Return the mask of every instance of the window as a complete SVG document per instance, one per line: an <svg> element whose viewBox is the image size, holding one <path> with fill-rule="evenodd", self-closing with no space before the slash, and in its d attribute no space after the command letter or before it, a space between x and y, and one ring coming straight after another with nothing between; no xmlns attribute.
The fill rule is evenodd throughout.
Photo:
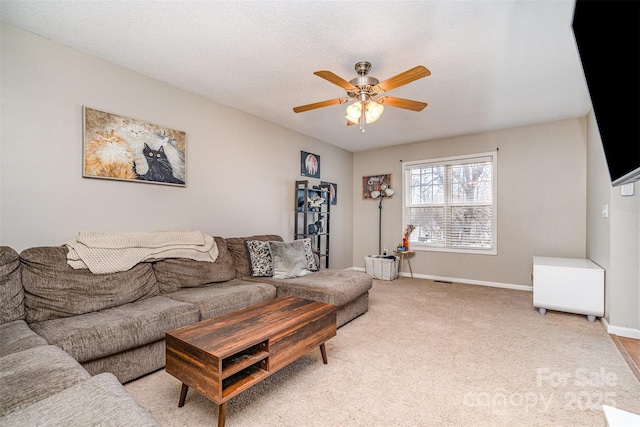
<svg viewBox="0 0 640 427"><path fill-rule="evenodd" d="M407 162L403 163L404 184L403 193L403 231L410 224L416 226L409 239L411 249L497 255L496 218L497 214L496 193L496 174L497 152L465 156Z"/></svg>

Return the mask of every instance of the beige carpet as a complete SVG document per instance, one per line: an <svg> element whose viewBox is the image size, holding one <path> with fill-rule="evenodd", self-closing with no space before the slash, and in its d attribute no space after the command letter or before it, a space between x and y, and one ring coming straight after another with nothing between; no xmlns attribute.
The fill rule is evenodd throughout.
<svg viewBox="0 0 640 427"><path fill-rule="evenodd" d="M583 316L554 312L542 316L532 307L532 293L528 292L471 285L437 283L429 280L403 278L392 281L375 281L370 294L369 312L338 329L338 334L326 344L329 364L324 366L318 349L229 401L226 426L606 426L602 403L635 413L640 413L640 384L599 321L591 323ZM181 383L162 370L127 384L126 388L165 426L213 426L217 418L217 406L190 389L184 408L177 407Z"/></svg>

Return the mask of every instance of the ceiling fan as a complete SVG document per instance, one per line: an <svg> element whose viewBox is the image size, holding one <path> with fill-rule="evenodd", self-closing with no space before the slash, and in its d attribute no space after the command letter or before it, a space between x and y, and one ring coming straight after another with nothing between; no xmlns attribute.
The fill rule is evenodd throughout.
<svg viewBox="0 0 640 427"><path fill-rule="evenodd" d="M430 75L430 71L423 66L417 66L382 82L368 74L371 68L371 63L363 60L355 64L355 69L359 76L348 82L330 71L318 71L314 74L346 90L349 97L355 99L353 103L347 107L347 125L359 124L363 133L365 123L372 123L380 117L385 105L416 111L420 111L426 107L428 103L389 96L379 96L382 94L393 89ZM343 97L295 107L292 110L297 113L348 102L349 98Z"/></svg>

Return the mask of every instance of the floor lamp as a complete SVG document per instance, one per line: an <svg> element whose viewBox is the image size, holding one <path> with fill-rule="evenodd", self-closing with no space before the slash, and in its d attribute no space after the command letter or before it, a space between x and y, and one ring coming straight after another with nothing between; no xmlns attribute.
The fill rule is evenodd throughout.
<svg viewBox="0 0 640 427"><path fill-rule="evenodd" d="M381 184L380 191L376 190L371 192L371 197L374 199L380 199L379 202L379 248L378 255L382 254L381 235L382 210L382 202L385 197L391 197L394 192L387 184Z"/></svg>

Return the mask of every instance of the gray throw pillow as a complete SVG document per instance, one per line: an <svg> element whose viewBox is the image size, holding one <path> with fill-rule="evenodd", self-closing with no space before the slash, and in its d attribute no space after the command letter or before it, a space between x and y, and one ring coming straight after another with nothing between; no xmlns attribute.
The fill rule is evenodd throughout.
<svg viewBox="0 0 640 427"><path fill-rule="evenodd" d="M269 242L273 264L273 277L277 279L283 279L304 276L309 274L307 257L305 252L304 243L301 239L290 242Z"/></svg>
<svg viewBox="0 0 640 427"><path fill-rule="evenodd" d="M249 255L251 275L254 277L268 277L273 276L273 265L269 241L248 240L245 242Z"/></svg>

